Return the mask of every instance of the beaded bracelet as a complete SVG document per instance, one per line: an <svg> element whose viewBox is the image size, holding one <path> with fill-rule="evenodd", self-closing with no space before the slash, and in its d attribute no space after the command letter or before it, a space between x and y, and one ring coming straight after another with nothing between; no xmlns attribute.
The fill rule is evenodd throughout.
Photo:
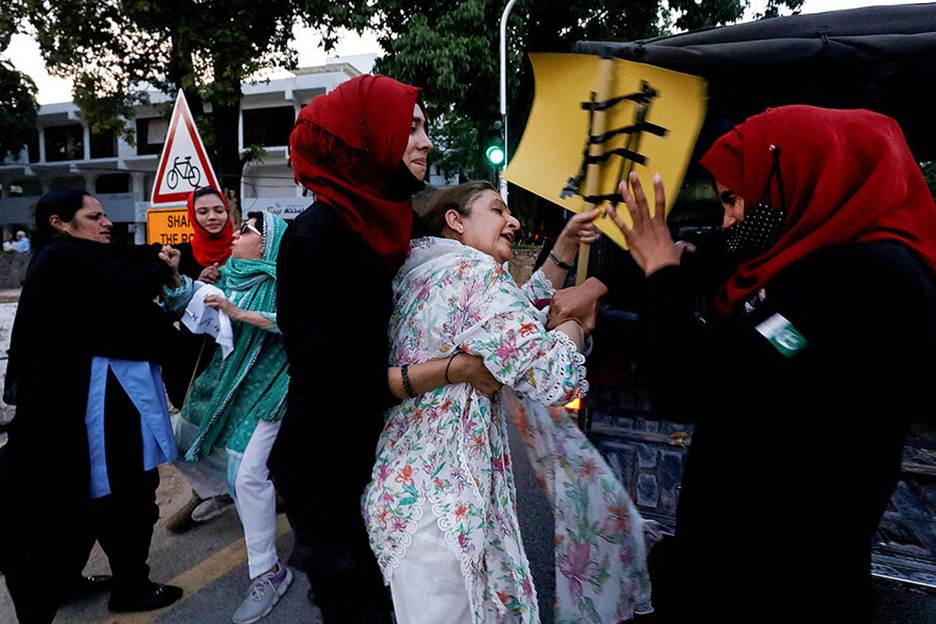
<svg viewBox="0 0 936 624"><path fill-rule="evenodd" d="M418 396L414 390L408 375L408 365L403 365L401 368L401 374L404 388L407 394L410 398L414 398Z"/></svg>

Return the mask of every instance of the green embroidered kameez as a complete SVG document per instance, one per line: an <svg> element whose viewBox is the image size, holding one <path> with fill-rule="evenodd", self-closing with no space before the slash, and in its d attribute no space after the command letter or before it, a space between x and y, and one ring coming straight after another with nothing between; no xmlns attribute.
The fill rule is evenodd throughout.
<svg viewBox="0 0 936 624"><path fill-rule="evenodd" d="M220 349L216 350L208 367L194 381L180 415L176 429L179 446L187 461L196 462L207 458L224 448L227 452L227 489L233 493L233 483L243 453L260 420L274 422L281 419L285 411L285 398L288 385L287 359L282 338L276 325L276 257L286 224L280 217L264 213L264 258L257 260L232 258L220 269L221 277L216 285L232 303L242 309L259 313L274 324L263 329L246 323L232 322L234 331L234 350L224 359ZM167 308L180 317L195 292L192 279L182 276L183 284L177 289L163 291Z"/></svg>

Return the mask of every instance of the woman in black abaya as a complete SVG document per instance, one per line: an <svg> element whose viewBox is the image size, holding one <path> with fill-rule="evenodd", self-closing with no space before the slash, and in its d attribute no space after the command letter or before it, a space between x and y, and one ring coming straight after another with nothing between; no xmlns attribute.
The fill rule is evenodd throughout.
<svg viewBox="0 0 936 624"><path fill-rule="evenodd" d="M159 480L155 465L172 458L171 433L159 371L169 320L154 300L169 274L155 247L124 248L110 245L110 222L95 197L78 191L54 191L42 196L36 208L37 229L47 243L33 257L25 279L12 334L4 400L17 406L5 452L0 461L0 490L4 495L4 512L0 516L0 563L21 624L51 623L70 582L80 574L95 538L107 553L115 580L109 606L114 611L147 610L164 606L180 598L182 589L151 583L146 563L153 526L159 515L154 496Z"/></svg>

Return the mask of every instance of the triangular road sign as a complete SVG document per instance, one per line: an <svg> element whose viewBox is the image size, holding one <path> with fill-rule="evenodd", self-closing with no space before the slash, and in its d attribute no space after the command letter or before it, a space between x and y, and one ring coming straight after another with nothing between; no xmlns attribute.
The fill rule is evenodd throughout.
<svg viewBox="0 0 936 624"><path fill-rule="evenodd" d="M151 203L154 207L184 204L191 191L198 187L211 186L220 190L216 178L182 91L180 89L173 111L152 191Z"/></svg>

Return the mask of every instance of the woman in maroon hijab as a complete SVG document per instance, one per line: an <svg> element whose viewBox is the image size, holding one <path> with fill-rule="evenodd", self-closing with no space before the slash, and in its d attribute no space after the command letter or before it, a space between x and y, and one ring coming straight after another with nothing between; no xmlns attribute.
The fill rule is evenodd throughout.
<svg viewBox="0 0 936 624"><path fill-rule="evenodd" d="M311 593L327 624L390 623L391 603L367 540L360 504L363 489L369 480L385 409L400 400L448 383L469 382L488 394L499 386L478 357L465 355L388 370L388 322L392 309L391 280L406 257L413 223L412 194L423 187L430 143L418 89L385 77L365 75L348 81L326 95L317 97L301 111L290 138L290 156L296 180L315 195L315 202L292 222L284 236L278 260L278 319L289 359L290 379L286 413L269 462L275 485L285 499L288 517L297 539L291 562L309 575Z"/></svg>
<svg viewBox="0 0 936 624"><path fill-rule="evenodd" d="M660 569L654 580L654 600L661 621L806 621L869 622L871 613L870 544L899 476L903 440L910 422L933 413L929 388L936 370L936 207L896 121L871 111L788 106L755 115L719 139L701 161L712 174L725 211L726 242L739 264L715 298L719 317L702 326L693 318L693 294L663 216L652 216L638 180L621 188L633 225L608 211L627 237L633 256L647 275L647 299L644 314L650 380L663 418L696 421L680 497L675 539L657 553ZM662 215L664 184L655 179L655 215Z"/></svg>

